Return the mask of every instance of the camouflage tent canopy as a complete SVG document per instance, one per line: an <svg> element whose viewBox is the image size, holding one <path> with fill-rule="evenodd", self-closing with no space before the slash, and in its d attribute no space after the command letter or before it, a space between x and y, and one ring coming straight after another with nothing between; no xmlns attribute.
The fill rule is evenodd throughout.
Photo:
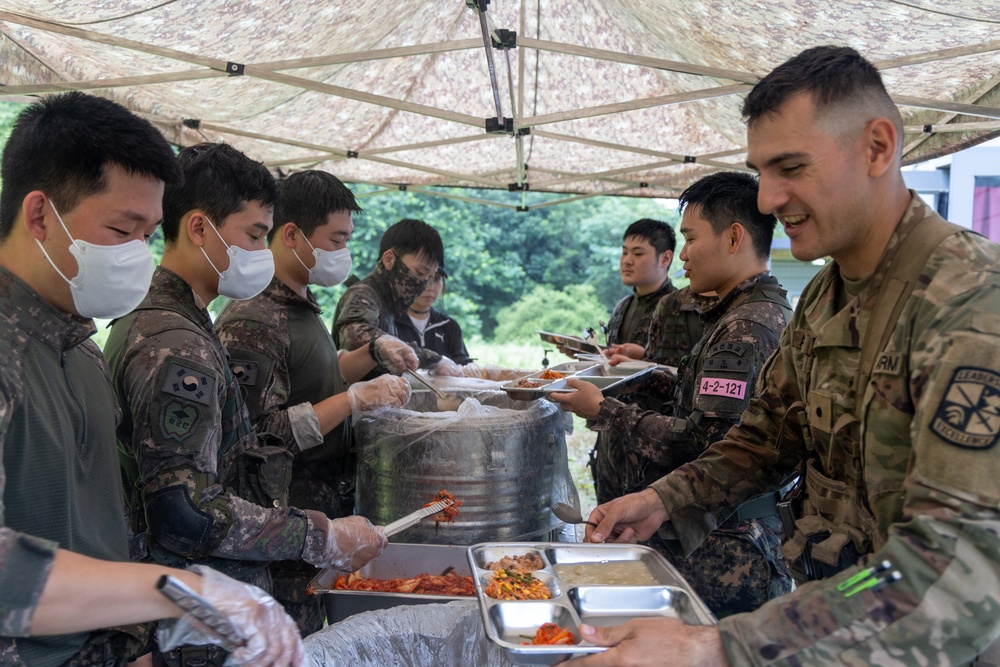
<svg viewBox="0 0 1000 667"><path fill-rule="evenodd" d="M513 190L508 207L516 208L523 189L565 193L565 199L600 194L670 197L708 169L745 167L745 129L738 113L744 94L762 74L806 47L831 43L852 45L878 65L906 123L905 161L913 162L957 150L1000 134L1000 4L967 0L563 0L401 0L389 4L359 0L0 0L0 99L28 99L34 95L77 89L109 96L153 121L177 145L224 139L278 171L321 167L348 181L418 189L442 185ZM501 47L486 49L484 32ZM495 132L486 131L487 118L494 119Z"/></svg>

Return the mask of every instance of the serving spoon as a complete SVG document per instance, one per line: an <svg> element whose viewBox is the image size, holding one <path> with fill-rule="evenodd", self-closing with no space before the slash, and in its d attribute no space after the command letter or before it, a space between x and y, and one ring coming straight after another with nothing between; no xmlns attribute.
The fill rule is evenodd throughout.
<svg viewBox="0 0 1000 667"><path fill-rule="evenodd" d="M587 520L583 519L580 511L571 505L563 502L555 502L550 507L554 515L560 520L568 524L585 524L596 528L598 524Z"/></svg>
<svg viewBox="0 0 1000 667"><path fill-rule="evenodd" d="M429 389L437 398L437 406L440 411L457 411L465 399L454 394L444 392L433 384L410 369L405 369L404 373L415 379Z"/></svg>

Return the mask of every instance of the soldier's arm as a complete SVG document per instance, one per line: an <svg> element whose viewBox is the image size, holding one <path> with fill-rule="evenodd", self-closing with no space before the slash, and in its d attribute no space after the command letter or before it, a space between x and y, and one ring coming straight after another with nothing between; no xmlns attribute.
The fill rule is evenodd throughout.
<svg viewBox="0 0 1000 667"><path fill-rule="evenodd" d="M130 350L124 362L123 386L134 425L131 442L132 452L138 459L144 507L151 537L166 549L194 560L208 555L245 560L299 559L310 540L326 530L326 516L293 508L261 507L238 497L218 479L219 459L232 458L232 452L220 451L225 378L209 345L192 333L171 331L169 345L162 335L145 338ZM158 360L151 370L150 360Z"/></svg>
<svg viewBox="0 0 1000 667"><path fill-rule="evenodd" d="M291 380L288 369L289 350L287 337L281 336L278 329L255 321L233 319L220 324L215 331L230 354L230 367L244 394L251 420L257 433L265 433L273 435L293 452L303 451L322 444L324 434L337 424L332 424L324 432L316 408L307 402L288 406L291 389Z"/></svg>
<svg viewBox="0 0 1000 667"><path fill-rule="evenodd" d="M884 423L867 424L866 459L880 467L898 464L907 470L899 522L888 527L886 542L868 560L868 565L887 559L902 578L875 591L865 590L849 597L836 586L858 571L854 566L833 578L807 585L751 614L722 620L722 640L734 664L797 664L826 665L894 663L903 664L966 664L1000 635L1000 510L1000 458L996 444L1000 438L1000 278L982 265L996 267L1000 258L992 256L973 267L957 262L954 272L940 272L928 288L913 326L894 334L895 349L887 349L889 355L900 352L911 373L879 376L875 381L876 392L868 410L877 409ZM913 414L908 438L893 438L894 410L904 419ZM978 251L958 241L959 255L975 257ZM883 501L878 492L869 494L872 502Z"/></svg>
<svg viewBox="0 0 1000 667"><path fill-rule="evenodd" d="M614 398L608 397L601 402L597 419L591 428L597 431L612 430L622 436L623 440L630 449L659 464L676 467L700 454L697 442L692 438L693 424L689 425L687 421L650 410L643 410L637 405L623 403Z"/></svg>
<svg viewBox="0 0 1000 667"><path fill-rule="evenodd" d="M351 351L366 345L373 339L385 333L380 327L380 301L372 288L364 284L359 284L346 291L338 307L336 319L333 325L335 338L338 342L339 349Z"/></svg>

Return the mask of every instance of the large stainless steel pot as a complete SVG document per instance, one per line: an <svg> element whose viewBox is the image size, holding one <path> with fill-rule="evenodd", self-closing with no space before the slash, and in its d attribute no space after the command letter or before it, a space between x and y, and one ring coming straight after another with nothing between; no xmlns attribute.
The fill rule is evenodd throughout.
<svg viewBox="0 0 1000 667"><path fill-rule="evenodd" d="M385 409L359 419L355 425L359 463L358 486L358 512L380 525L392 521L431 501L438 491L445 488L463 503L454 523L437 525L428 519L392 538L393 542L469 545L485 541L538 539L561 525L549 508L554 499L579 503L567 466L564 412L546 400L528 402L514 401L500 391L474 392L476 401L466 401L458 412L438 413L434 395L417 391L404 409Z"/></svg>

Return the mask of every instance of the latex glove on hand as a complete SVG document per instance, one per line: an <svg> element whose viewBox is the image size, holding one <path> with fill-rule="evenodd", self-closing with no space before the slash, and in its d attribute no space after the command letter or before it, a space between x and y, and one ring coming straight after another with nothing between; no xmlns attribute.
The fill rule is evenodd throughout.
<svg viewBox="0 0 1000 667"><path fill-rule="evenodd" d="M429 367L427 372L431 375L443 376L464 377L463 368L449 358L442 356L440 360Z"/></svg>
<svg viewBox="0 0 1000 667"><path fill-rule="evenodd" d="M327 519L326 543L322 555L317 557L303 556L307 562L321 568L333 568L346 572L354 572L379 555L387 544L387 539L384 535L381 526L374 526L367 518L356 515L337 519Z"/></svg>
<svg viewBox="0 0 1000 667"><path fill-rule="evenodd" d="M201 575L200 596L224 616L241 636L247 639L247 644L234 650L227 658L225 664L256 667L284 667L305 665L305 657L299 629L276 600L259 588L239 582L208 567L196 565L189 569ZM219 643L220 637L194 618L191 614L186 613L177 620L160 621L157 632L157 643L162 651L167 651L182 645L202 645Z"/></svg>
<svg viewBox="0 0 1000 667"><path fill-rule="evenodd" d="M383 407L400 407L409 401L411 394L411 388L408 382L401 377L393 375L383 375L369 381L353 383L349 386L347 392L353 415Z"/></svg>
<svg viewBox="0 0 1000 667"><path fill-rule="evenodd" d="M376 338L372 348L374 358L377 363L394 375L401 375L407 369L415 371L419 366L419 360L414 350L410 345L391 335L383 335Z"/></svg>

